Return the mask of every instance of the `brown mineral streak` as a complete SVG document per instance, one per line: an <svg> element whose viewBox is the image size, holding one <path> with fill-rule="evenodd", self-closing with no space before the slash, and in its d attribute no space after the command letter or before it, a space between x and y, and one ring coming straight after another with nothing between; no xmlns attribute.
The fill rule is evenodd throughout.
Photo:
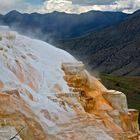
<svg viewBox="0 0 140 140"><path fill-rule="evenodd" d="M6 92L1 92L0 95L0 126L14 126L17 130L18 131L20 130L22 126L25 126L25 130L21 133L21 138L24 140L24 139L33 140L45 140L46 138L46 136L38 121L33 112L30 108L28 108L26 104L21 98L11 94L7 94Z"/></svg>
<svg viewBox="0 0 140 140"><path fill-rule="evenodd" d="M132 112L131 119L129 113L126 109L127 103L124 94L116 91L114 91L111 94L109 93L113 91L110 91L103 86L97 79L92 76L86 71L83 69L83 65L80 61L79 63L66 63L62 64L62 70L63 70L65 74L64 78L68 84L69 85L75 89L77 88L81 90L79 90L79 95L82 91L82 100L79 102L83 103L86 112L93 114L99 117L106 128L110 130L110 131L113 135L113 138L118 140L119 139L114 136L118 134L118 136L116 137L119 137L119 135L120 133L121 134L123 138L125 135L125 140L130 140L130 136L132 140L138 140L138 130L139 132L138 125L138 112L133 110L130 112ZM115 123L115 117L111 116L107 113L115 111L116 108L113 107L118 107L119 105L117 106L113 103L109 102L114 100L111 98L108 100L103 97L104 93L111 97L114 96L114 99L121 100L122 100L123 103L122 107L120 103L120 109L124 110L124 112L118 110L119 114L118 116L117 116L121 123L121 125ZM126 133L130 132L133 134L137 134L137 137L134 137ZM118 95L118 99L116 98L117 96L115 95ZM76 68L77 72L75 70Z"/></svg>
<svg viewBox="0 0 140 140"><path fill-rule="evenodd" d="M0 79L0 89L4 88L4 84Z"/></svg>

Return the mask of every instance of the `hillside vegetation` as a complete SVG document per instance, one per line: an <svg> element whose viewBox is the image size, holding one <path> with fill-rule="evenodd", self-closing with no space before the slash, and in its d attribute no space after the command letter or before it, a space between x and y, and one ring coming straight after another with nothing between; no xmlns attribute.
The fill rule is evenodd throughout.
<svg viewBox="0 0 140 140"><path fill-rule="evenodd" d="M99 31L91 33L85 36L83 36L69 40L62 40L57 43L56 42L57 46L63 49L68 51L76 57L78 58L88 65L93 72L93 70L109 74L122 75L130 75L128 76L140 75L140 45L139 47L140 41L140 11L136 11L133 15L128 16L125 20L124 19L121 23L102 29Z"/></svg>
<svg viewBox="0 0 140 140"><path fill-rule="evenodd" d="M115 89L119 91L121 91L126 94L128 100L128 104L129 108L134 108L139 110L140 112L140 76L130 76L132 77L124 76L123 77L121 76L109 75L105 74L101 74L100 77L103 84L109 89ZM140 121L139 119L139 123L140 125Z"/></svg>

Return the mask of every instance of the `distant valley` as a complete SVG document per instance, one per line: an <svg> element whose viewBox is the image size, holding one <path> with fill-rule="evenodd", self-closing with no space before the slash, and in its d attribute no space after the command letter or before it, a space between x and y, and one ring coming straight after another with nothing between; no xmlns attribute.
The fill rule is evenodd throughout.
<svg viewBox="0 0 140 140"><path fill-rule="evenodd" d="M78 59L83 61L88 67L92 72L97 72L109 74L120 75L127 75L131 76L140 75L140 46L139 48L140 40L140 11L136 11L135 13L131 14L127 14L120 12L110 12L92 11L78 15L79 14L69 14L57 12L42 14L35 13L29 14L22 14L17 11L12 11L5 15L0 15L0 23L3 25L7 25L21 33L32 37L37 38L50 43L58 47L67 51L73 55Z"/></svg>
<svg viewBox="0 0 140 140"><path fill-rule="evenodd" d="M56 45L63 49L68 51L78 58L86 63L92 71L97 71L103 73L119 75L130 75L128 76L136 75L140 75L140 11L138 11L131 15L130 15L124 20L117 24L111 26L92 33L90 33L84 36L78 38L67 40L63 40L59 41Z"/></svg>

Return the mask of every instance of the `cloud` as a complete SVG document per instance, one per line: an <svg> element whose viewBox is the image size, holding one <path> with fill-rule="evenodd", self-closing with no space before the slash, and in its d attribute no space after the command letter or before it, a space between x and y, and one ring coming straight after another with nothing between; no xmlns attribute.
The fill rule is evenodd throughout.
<svg viewBox="0 0 140 140"><path fill-rule="evenodd" d="M2 12L12 9L16 8L17 3L21 2L21 0L0 0L0 11Z"/></svg>
<svg viewBox="0 0 140 140"><path fill-rule="evenodd" d="M116 10L118 10L126 12L132 12L137 10L140 9L140 0L119 0L115 2L116 8Z"/></svg>
<svg viewBox="0 0 140 140"><path fill-rule="evenodd" d="M73 4L87 5L108 5L114 2L116 0L72 0Z"/></svg>
<svg viewBox="0 0 140 140"><path fill-rule="evenodd" d="M74 13L79 13L86 12L90 10L101 10L101 8L95 5L86 5L84 2L84 5L80 3L78 5L78 0L77 3L73 3L73 1L69 0L46 0L43 4L42 6L36 6L38 7L31 5L28 7L29 12L34 11L36 11L42 13L57 11L61 12Z"/></svg>
<svg viewBox="0 0 140 140"><path fill-rule="evenodd" d="M47 13L55 11L71 13L81 13L86 12L91 10L110 11L119 11L126 12L130 13L135 11L138 9L140 9L140 0L44 0L44 2L37 5L38 4L33 4L32 2L28 0L28 2L27 4L27 0L0 0L0 12L4 11L5 12L15 9L20 11L21 12L26 12L30 13L35 12L43 13Z"/></svg>
<svg viewBox="0 0 140 140"><path fill-rule="evenodd" d="M5 0L0 0L0 7L2 8L6 8L14 5L20 0L7 0L9 1Z"/></svg>
<svg viewBox="0 0 140 140"><path fill-rule="evenodd" d="M33 7L36 11L43 13L57 11L71 13L79 13L86 12L92 10L110 11L116 11L129 12L133 12L140 8L140 0L46 0L43 5L44 6L36 7L37 8Z"/></svg>

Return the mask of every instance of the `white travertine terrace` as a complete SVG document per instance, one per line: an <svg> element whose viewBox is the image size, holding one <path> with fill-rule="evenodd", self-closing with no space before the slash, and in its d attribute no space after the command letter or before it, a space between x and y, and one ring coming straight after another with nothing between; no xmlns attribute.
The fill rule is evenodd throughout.
<svg viewBox="0 0 140 140"><path fill-rule="evenodd" d="M125 136L126 140L133 140L139 130L137 121L138 117L138 110L131 110L127 109L127 103L126 98L123 93L106 89L96 78L90 75L90 73L85 70L85 65L81 62L79 63L75 58L68 53L42 41L33 39L23 36L4 27L0 27L0 101L0 128L7 127L14 127L18 132L21 128L21 125L26 127L20 135L23 140L78 140L83 140L87 139L96 140L118 140ZM74 95L79 94L78 97Z"/></svg>

